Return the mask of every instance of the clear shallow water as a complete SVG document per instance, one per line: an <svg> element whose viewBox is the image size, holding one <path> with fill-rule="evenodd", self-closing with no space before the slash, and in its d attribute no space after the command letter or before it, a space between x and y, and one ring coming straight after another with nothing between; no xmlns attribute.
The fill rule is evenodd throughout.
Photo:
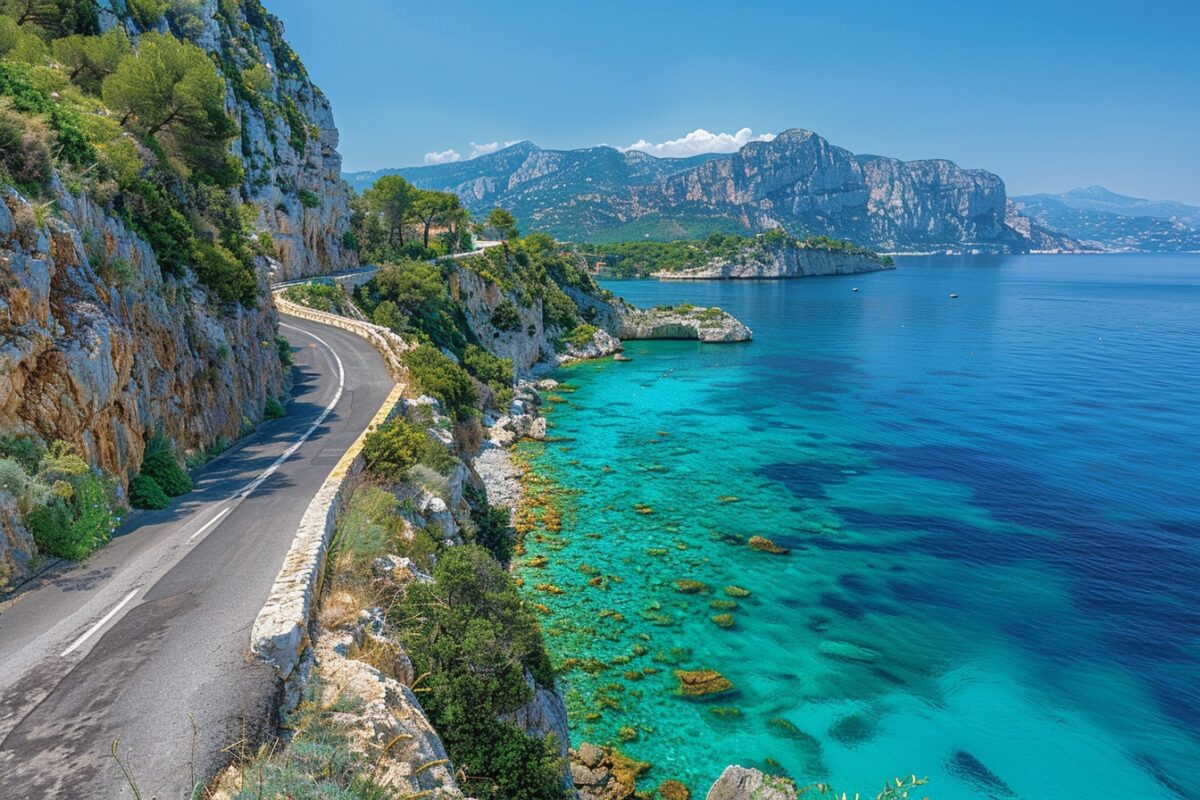
<svg viewBox="0 0 1200 800"><path fill-rule="evenodd" d="M549 557L546 568L522 568L528 594L553 612L544 622L555 658L593 657L608 667L594 674L575 668L564 676L575 739L617 743L623 725L639 731L622 749L655 765L650 781L679 778L701 794L727 763L753 765L866 793L893 774L929 775L936 800L979 797L1200 796L1200 426L1200 256L1028 256L903 258L894 273L763 283L612 281L605 285L637 304L690 302L727 308L755 330L752 344L630 343L631 363L599 362L572 367L555 376L576 388L547 414L560 441L526 448L540 469L568 488L562 534L528 538L529 554ZM671 664L721 670L737 692L705 704L677 697ZM709 620L726 583L749 588L725 629ZM783 557L753 552L738 542L757 533L793 550ZM682 595L672 583L681 578L704 581L711 593ZM553 582L567 593L553 596L532 587ZM713 706L737 707L741 716L717 716Z"/></svg>

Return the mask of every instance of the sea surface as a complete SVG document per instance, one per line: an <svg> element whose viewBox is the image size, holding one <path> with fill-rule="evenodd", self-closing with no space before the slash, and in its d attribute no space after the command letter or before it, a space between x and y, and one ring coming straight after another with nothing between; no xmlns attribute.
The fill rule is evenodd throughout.
<svg viewBox="0 0 1200 800"><path fill-rule="evenodd" d="M1200 797L1200 256L1095 256L906 257L894 272L773 282L607 281L604 286L640 305L681 302L721 306L753 328L751 344L628 343L631 363L591 362L556 372L569 385L550 400L551 443L522 447L537 469L562 487L563 530L529 534L526 560L545 555L546 567L520 567L527 595L550 611L542 620L555 661L576 658L562 678L576 741L611 743L654 765L645 782L681 779L700 797L726 764L738 763L873 796L887 777L916 773L931 798ZM717 669L735 685L732 692L703 702L678 696L674 669ZM769 537L790 555L758 553L744 543L752 535ZM680 578L706 584L698 594L678 591ZM750 590L748 598L727 597L727 584ZM730 613L730 628L710 619Z"/></svg>

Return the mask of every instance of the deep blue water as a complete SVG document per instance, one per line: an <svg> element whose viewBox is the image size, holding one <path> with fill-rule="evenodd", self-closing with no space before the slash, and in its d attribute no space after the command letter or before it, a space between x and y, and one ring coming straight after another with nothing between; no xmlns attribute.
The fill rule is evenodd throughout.
<svg viewBox="0 0 1200 800"><path fill-rule="evenodd" d="M597 605L650 621L581 637L567 624L550 636L551 648L613 658L636 632L654 647L687 647L692 667L717 667L735 682L741 717L730 720L668 693L670 669L627 685L638 701L587 719L597 687L621 675L565 675L577 737L611 740L622 725L642 730L625 748L700 790L729 762L751 763L865 793L891 774L928 774L934 798L1031 796L1200 796L1200 304L1200 256L901 257L896 272L779 282L608 281L604 285L640 306L683 301L725 308L755 330L751 344L631 343L631 364L589 364L562 371L576 390L549 414L564 443L535 456L560 482L583 490L551 555L555 581L562 584L583 560L625 575ZM754 594L734 611L736 626L725 630L708 623L708 600L673 595L669 583L680 576L750 587ZM765 535L794 550L787 558L752 553L725 534ZM595 613L586 599L572 594L546 602L561 613ZM617 560L613 554L644 545L665 545L668 555ZM636 501L655 507L653 516L631 512Z"/></svg>

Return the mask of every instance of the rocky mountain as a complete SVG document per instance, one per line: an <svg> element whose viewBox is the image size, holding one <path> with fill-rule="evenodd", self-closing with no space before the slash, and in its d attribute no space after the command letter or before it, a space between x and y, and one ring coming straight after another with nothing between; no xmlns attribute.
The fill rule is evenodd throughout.
<svg viewBox="0 0 1200 800"><path fill-rule="evenodd" d="M570 151L544 150L526 142L462 163L394 170L421 188L454 191L473 212L499 205L511 209L525 226L569 240L606 241L699 238L714 230L743 233L783 228L796 236L829 235L882 251L905 252L941 250L1001 252L1074 248L1071 240L1043 230L1034 222L1010 225L1004 181L984 170L966 170L944 159L906 162L879 156L854 154L809 131L792 129L767 142L750 142L737 152L686 159L659 159L640 152L601 147ZM357 174L346 176L357 187L368 186L376 174Z"/></svg>
<svg viewBox="0 0 1200 800"><path fill-rule="evenodd" d="M1088 247L1104 250L1153 252L1180 252L1200 250L1200 208L1169 201L1154 201L1116 194L1099 185L1057 194L1038 194L1012 198L1012 203L1022 216L1033 220L1040 226L1063 232Z"/></svg>

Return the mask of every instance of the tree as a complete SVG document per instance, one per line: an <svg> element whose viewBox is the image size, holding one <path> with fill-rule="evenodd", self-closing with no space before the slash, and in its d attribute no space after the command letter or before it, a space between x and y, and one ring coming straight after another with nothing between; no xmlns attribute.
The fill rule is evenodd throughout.
<svg viewBox="0 0 1200 800"><path fill-rule="evenodd" d="M498 238L505 243L505 251L508 252L508 244L520 237L515 217L506 209L495 207L489 214L487 224L495 233Z"/></svg>
<svg viewBox="0 0 1200 800"><path fill-rule="evenodd" d="M133 51L130 42L122 27L113 27L101 36L72 35L53 41L52 46L53 57L68 70L70 80L93 92L98 90L104 78L114 73L120 64Z"/></svg>
<svg viewBox="0 0 1200 800"><path fill-rule="evenodd" d="M382 177L371 187L364 192L363 196L369 210L382 218L388 229L388 244L404 245L403 227L410 217L411 210L417 191L407 180L397 175L388 175Z"/></svg>
<svg viewBox="0 0 1200 800"><path fill-rule="evenodd" d="M231 123L224 111L225 85L208 56L197 46L178 40L168 34L148 33L142 36L138 50L120 63L112 75L104 80L102 92L106 105L123 114L121 124L138 123L147 135L153 136L163 131L184 132L200 136L219 136L227 141L232 136Z"/></svg>
<svg viewBox="0 0 1200 800"><path fill-rule="evenodd" d="M471 778L469 793L476 797L492 799L560 800L566 796L562 786L562 766L552 742L527 736L511 723L497 719L520 708L532 695L526 674L548 687L555 679L535 619L525 606L509 574L478 544L448 548L435 563L432 583L414 583L389 613L418 671L429 674L422 700L455 763Z"/></svg>
<svg viewBox="0 0 1200 800"><path fill-rule="evenodd" d="M97 4L92 0L1 0L0 7L4 13L15 20L21 26L35 26L43 30L48 38L55 38L76 34L99 34L99 26Z"/></svg>
<svg viewBox="0 0 1200 800"><path fill-rule="evenodd" d="M135 52L121 60L115 71L102 82L102 93L105 104L122 115L121 124L134 127L158 141L206 179L222 186L236 185L242 178L240 162L228 152L227 147L237 128L225 111L225 84L207 54L195 45L177 40L169 34L148 33L143 35Z"/></svg>
<svg viewBox="0 0 1200 800"><path fill-rule="evenodd" d="M423 245L428 248L431 228L436 225L448 227L459 223L463 216L463 210L456 194L414 189L415 193L410 213L423 225Z"/></svg>

